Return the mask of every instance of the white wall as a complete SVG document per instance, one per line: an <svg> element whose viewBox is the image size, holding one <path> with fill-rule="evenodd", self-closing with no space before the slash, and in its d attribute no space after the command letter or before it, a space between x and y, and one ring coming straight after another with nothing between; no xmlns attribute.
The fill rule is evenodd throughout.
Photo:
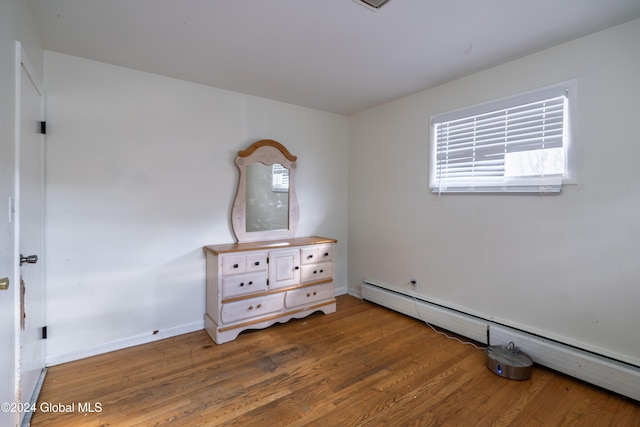
<svg viewBox="0 0 640 427"><path fill-rule="evenodd" d="M347 153L348 119L344 117L55 53L45 51L45 82L48 112L46 257L47 279L48 363L54 364L203 327L205 280L203 245L234 242L229 217L239 173L232 162L238 151L259 139L276 139L299 157L296 181L301 215L298 235L320 235L337 238L336 290L344 294L347 289Z"/></svg>
<svg viewBox="0 0 640 427"><path fill-rule="evenodd" d="M16 364L15 343L15 326L19 316L14 301L19 288L13 281L15 271L14 260L14 223L9 220L8 197L14 197L15 156L14 137L15 128L14 124L15 82L15 40L20 41L36 73L42 76L42 48L27 6L23 0L2 0L0 4L0 101L0 164L0 277L8 277L12 280L8 291L0 291L0 339L3 349L0 353L0 402L16 402L15 375ZM17 414L0 411L0 425L8 426L17 424Z"/></svg>
<svg viewBox="0 0 640 427"><path fill-rule="evenodd" d="M637 130L640 96L640 19L505 64L352 116L349 122L350 163L349 208L349 290L357 294L364 279L378 281L403 290L410 290L408 281L417 279L419 296L639 365L640 345L638 338L640 287L640 168L637 163L640 147ZM428 147L429 115L576 78L578 83L578 185L569 186L558 196L432 195L428 190Z"/></svg>

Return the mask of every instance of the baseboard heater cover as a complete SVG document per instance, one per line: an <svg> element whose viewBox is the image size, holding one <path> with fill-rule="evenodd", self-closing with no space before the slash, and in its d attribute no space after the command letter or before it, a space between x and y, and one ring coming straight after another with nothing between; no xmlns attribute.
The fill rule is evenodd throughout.
<svg viewBox="0 0 640 427"><path fill-rule="evenodd" d="M487 322L474 316L433 304L418 298L396 292L365 281L362 287L362 298L410 316L484 344L488 344L488 326Z"/></svg>
<svg viewBox="0 0 640 427"><path fill-rule="evenodd" d="M534 362L584 381L629 397L640 402L640 369L636 367L566 345L558 342L500 325L491 324L489 330L490 341L491 345L505 345L510 342L517 342L520 348L525 349Z"/></svg>
<svg viewBox="0 0 640 427"><path fill-rule="evenodd" d="M370 281L364 281L361 290L362 299L372 302L488 345L507 345L512 342L529 355L534 362L584 381L631 398L640 402L640 368L555 341L490 321L477 316L464 313L458 310L448 308Z"/></svg>

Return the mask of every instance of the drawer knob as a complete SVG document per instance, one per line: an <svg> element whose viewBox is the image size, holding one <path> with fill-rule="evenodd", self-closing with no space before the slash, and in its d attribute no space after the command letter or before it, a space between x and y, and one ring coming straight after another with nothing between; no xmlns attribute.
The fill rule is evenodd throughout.
<svg viewBox="0 0 640 427"><path fill-rule="evenodd" d="M241 284L240 282L240 286L243 287L245 285L243 281Z"/></svg>
<svg viewBox="0 0 640 427"><path fill-rule="evenodd" d="M234 264L233 267L233 268L237 268L240 266L238 264Z"/></svg>
<svg viewBox="0 0 640 427"><path fill-rule="evenodd" d="M249 310L253 310L255 308L253 306L249 306Z"/></svg>
<svg viewBox="0 0 640 427"><path fill-rule="evenodd" d="M299 270L300 267L299 266L295 266L294 269L295 270Z"/></svg>
<svg viewBox="0 0 640 427"><path fill-rule="evenodd" d="M309 293L307 293L307 297L310 297L312 295Z"/></svg>
<svg viewBox="0 0 640 427"><path fill-rule="evenodd" d="M247 283L249 284L247 285L251 285L254 283L251 281Z"/></svg>
<svg viewBox="0 0 640 427"><path fill-rule="evenodd" d="M328 251L327 253L326 251L324 254L325 257L328 257L329 255Z"/></svg>
<svg viewBox="0 0 640 427"><path fill-rule="evenodd" d="M258 304L257 307L258 309L261 308L261 304Z"/></svg>
<svg viewBox="0 0 640 427"><path fill-rule="evenodd" d="M323 273L324 271L325 270L320 270L320 273Z"/></svg>
<svg viewBox="0 0 640 427"><path fill-rule="evenodd" d="M308 259L314 258L313 257L312 253L311 255L308 255L307 258Z"/></svg>
<svg viewBox="0 0 640 427"><path fill-rule="evenodd" d="M314 270L313 274L317 274L317 270Z"/></svg>
<svg viewBox="0 0 640 427"><path fill-rule="evenodd" d="M314 296L317 295L317 292L314 291L313 294Z"/></svg>
<svg viewBox="0 0 640 427"><path fill-rule="evenodd" d="M257 260L254 264L255 266L259 266L260 264L259 260L258 262Z"/></svg>

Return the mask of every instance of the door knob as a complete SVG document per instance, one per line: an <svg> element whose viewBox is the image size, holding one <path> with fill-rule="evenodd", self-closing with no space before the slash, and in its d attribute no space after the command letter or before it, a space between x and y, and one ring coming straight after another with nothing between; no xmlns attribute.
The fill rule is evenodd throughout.
<svg viewBox="0 0 640 427"><path fill-rule="evenodd" d="M26 261L26 263L33 264L37 263L38 259L38 256L36 255L30 255L25 257L24 255L20 254L20 265L23 265Z"/></svg>

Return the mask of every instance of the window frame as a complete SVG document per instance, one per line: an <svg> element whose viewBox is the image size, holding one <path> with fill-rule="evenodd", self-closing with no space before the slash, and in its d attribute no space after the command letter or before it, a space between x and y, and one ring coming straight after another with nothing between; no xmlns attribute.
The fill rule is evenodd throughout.
<svg viewBox="0 0 640 427"><path fill-rule="evenodd" d="M441 113L430 115L429 156L429 190L436 194L467 193L515 193L548 194L559 192L562 185L577 184L577 176L575 130L577 90L577 81L573 79L509 96ZM564 93L566 97L562 146L564 153L564 169L560 185L558 185L558 179L544 179L539 176L504 178L501 183L488 183L479 178L470 178L470 182L477 179L478 183L470 185L443 185L436 175L437 171L437 137L436 126L441 123L482 114L526 104L557 96Z"/></svg>

